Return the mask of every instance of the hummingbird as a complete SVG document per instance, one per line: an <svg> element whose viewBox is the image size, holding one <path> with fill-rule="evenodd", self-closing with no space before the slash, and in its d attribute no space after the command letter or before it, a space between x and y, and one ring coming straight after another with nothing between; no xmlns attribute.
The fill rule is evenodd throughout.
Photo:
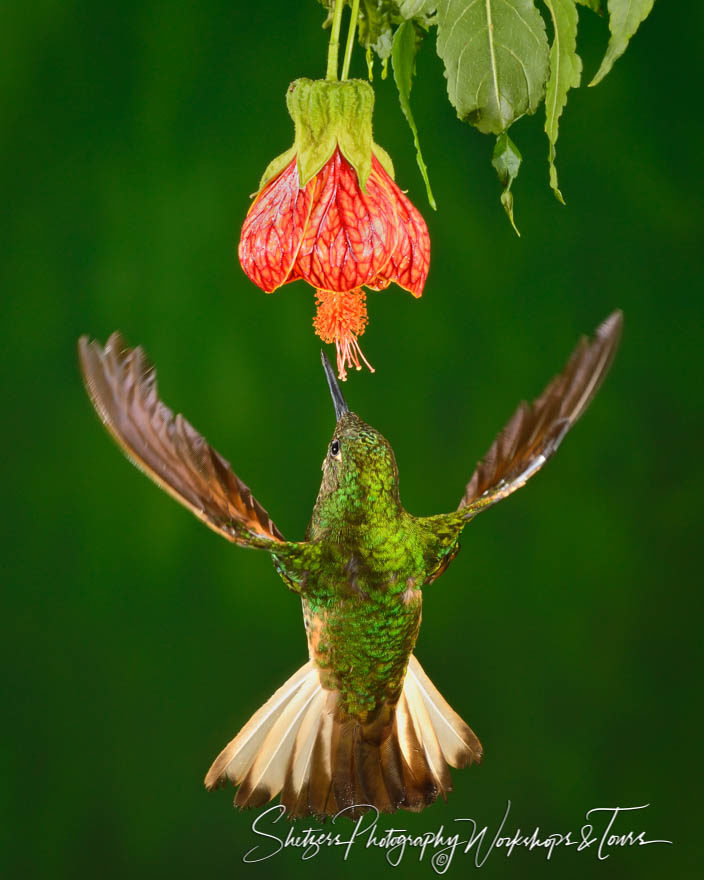
<svg viewBox="0 0 704 880"><path fill-rule="evenodd" d="M347 815L353 819L368 809L419 811L453 789L449 770L481 761L483 749L477 736L443 698L413 654L420 627L424 588L435 581L458 555L462 530L476 515L518 490L548 461L601 386L614 357L622 330L622 313L616 310L598 327L592 340L582 337L563 370L531 405L522 402L477 466L455 511L419 518L405 511L400 499L398 470L390 442L349 409L328 359L320 353L337 420L322 465L322 483L303 542L288 541L229 464L180 414L176 415L159 399L155 370L141 347L129 349L119 331L112 334L104 347L84 336L79 341L79 358L87 391L106 428L135 465L218 534L237 545L267 551L286 586L301 597L309 658L248 721L214 761L204 780L209 791L229 781L237 787L235 806L260 807L279 795L288 817Z"/></svg>

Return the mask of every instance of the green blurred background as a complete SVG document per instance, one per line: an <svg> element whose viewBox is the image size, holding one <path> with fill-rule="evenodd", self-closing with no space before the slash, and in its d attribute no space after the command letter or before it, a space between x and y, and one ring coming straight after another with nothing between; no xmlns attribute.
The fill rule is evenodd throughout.
<svg viewBox="0 0 704 880"><path fill-rule="evenodd" d="M119 455L92 414L78 376L74 343L81 332L104 339L115 327L146 347L159 367L162 395L227 456L288 537L302 537L314 500L333 416L311 327L313 295L301 282L267 297L246 279L233 256L239 228L263 168L293 137L283 98L291 78L322 75L327 43L315 2L40 2L8 9L0 38L2 292L3 522L4 721L0 792L0 872L7 877L188 878L206 876L388 875L382 853L356 848L346 863L338 850L307 863L293 850L255 867L241 864L254 842L250 816L231 809L232 791L206 794L201 781L215 753L306 656L299 601L283 587L266 556L232 548L159 491ZM445 98L442 72L430 39L420 54L413 103L440 211L430 212L392 82L377 80L376 138L394 157L398 180L428 219L433 245L432 271L420 302L396 288L369 298L370 323L363 348L378 372L353 375L345 389L351 406L389 438L397 451L405 506L420 515L454 508L473 467L522 396L533 397L560 367L581 332L590 332L615 306L625 309L626 327L621 353L601 394L551 465L522 492L475 522L465 534L463 554L427 594L417 655L448 700L476 730L487 750L483 766L454 773L455 792L422 814L382 819L380 826L432 831L463 816L494 828L511 799L510 829L578 830L591 806L652 805L624 826L676 844L620 851L600 863L592 852L492 854L482 870L486 877L701 877L694 849L702 818L696 781L701 739L699 644L702 456L701 115L699 108L701 5L660 3L603 85L571 94L558 145L559 178L569 206L561 208L549 190L541 113L511 129L526 161L514 189L521 240L514 235L500 207L489 139L460 124ZM585 79L596 70L607 39L606 23L581 8ZM402 876L433 877L430 866L408 853ZM457 857L449 874L475 871L471 858Z"/></svg>

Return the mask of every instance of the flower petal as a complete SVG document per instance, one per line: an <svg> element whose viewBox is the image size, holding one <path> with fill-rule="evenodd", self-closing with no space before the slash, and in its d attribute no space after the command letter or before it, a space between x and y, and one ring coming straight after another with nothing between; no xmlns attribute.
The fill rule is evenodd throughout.
<svg viewBox="0 0 704 880"><path fill-rule="evenodd" d="M313 205L295 265L294 273L319 289L342 292L352 290L373 280L388 262L398 243L397 213L393 199L387 187L377 178L369 177L365 193L360 190L356 172L337 149L334 155L309 186L314 183Z"/></svg>
<svg viewBox="0 0 704 880"><path fill-rule="evenodd" d="M387 173L377 159L373 156L372 171L369 182L375 179L389 191L389 198L394 202L397 215L398 237L397 247L391 252L389 262L377 277L368 285L371 289L382 290L392 281L409 291L416 297L421 297L429 269L430 253L430 240L426 224L420 213Z"/></svg>
<svg viewBox="0 0 704 880"><path fill-rule="evenodd" d="M312 185L300 190L295 157L278 176L268 183L252 204L244 222L238 251L240 262L244 271L251 280L266 292L271 292L288 281L300 247L312 205Z"/></svg>

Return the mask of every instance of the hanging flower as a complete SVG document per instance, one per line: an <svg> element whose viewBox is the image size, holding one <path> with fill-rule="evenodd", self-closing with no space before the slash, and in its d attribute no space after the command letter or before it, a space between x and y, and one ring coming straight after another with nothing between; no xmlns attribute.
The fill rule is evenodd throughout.
<svg viewBox="0 0 704 880"><path fill-rule="evenodd" d="M267 293L300 278L317 289L314 328L323 341L336 344L339 378L346 379L346 367L361 368L360 359L371 369L357 342L368 323L363 285L378 292L394 281L417 297L421 296L429 265L429 238L424 219L394 182L390 157L372 141L371 124L374 91L363 81L336 82L297 80L288 91L287 102L296 126L295 146L270 164L244 223L239 248L240 263L250 279Z"/></svg>

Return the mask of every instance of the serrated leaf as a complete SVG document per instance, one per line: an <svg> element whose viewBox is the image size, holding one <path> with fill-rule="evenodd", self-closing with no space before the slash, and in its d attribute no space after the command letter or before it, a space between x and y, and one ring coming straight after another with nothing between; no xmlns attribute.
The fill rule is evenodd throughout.
<svg viewBox="0 0 704 880"><path fill-rule="evenodd" d="M595 86L608 74L616 60L624 53L630 40L636 32L639 26L649 14L653 6L654 0L608 0L609 24L611 35L605 56L596 75L588 85Z"/></svg>
<svg viewBox="0 0 704 880"><path fill-rule="evenodd" d="M576 43L578 16L574 0L543 0L550 13L553 25L553 40L550 50L550 74L546 87L545 105L546 113L545 131L549 142L549 163L550 185L557 199L564 204L564 200L558 185L557 171L555 165L555 146L558 135L559 119L566 104L568 89L578 87L581 79L582 63L576 51Z"/></svg>
<svg viewBox="0 0 704 880"><path fill-rule="evenodd" d="M415 68L415 61L420 42L419 35L412 20L402 22L394 36L392 56L392 63L394 78L399 94L399 99L402 110L411 130L416 150L416 159L425 184L429 203L433 209L437 210L436 203L431 189L426 165L423 158L420 146L417 128L412 113L410 103L410 95Z"/></svg>
<svg viewBox="0 0 704 880"><path fill-rule="evenodd" d="M520 233L514 220L513 211L513 196L511 192L511 186L518 174L522 160L522 156L516 146L505 132L497 137L492 158L492 165L496 170L500 181L504 187L500 199L506 213L515 231L520 237Z"/></svg>
<svg viewBox="0 0 704 880"><path fill-rule="evenodd" d="M438 4L437 0L401 0L398 6L400 16L405 20L410 20L414 18L431 14L436 8Z"/></svg>
<svg viewBox="0 0 704 880"><path fill-rule="evenodd" d="M531 0L438 0L438 23L437 52L444 63L448 86L448 95L460 118L469 122L484 133L500 134L524 114L534 112L544 95L548 69L548 45L544 20Z"/></svg>

